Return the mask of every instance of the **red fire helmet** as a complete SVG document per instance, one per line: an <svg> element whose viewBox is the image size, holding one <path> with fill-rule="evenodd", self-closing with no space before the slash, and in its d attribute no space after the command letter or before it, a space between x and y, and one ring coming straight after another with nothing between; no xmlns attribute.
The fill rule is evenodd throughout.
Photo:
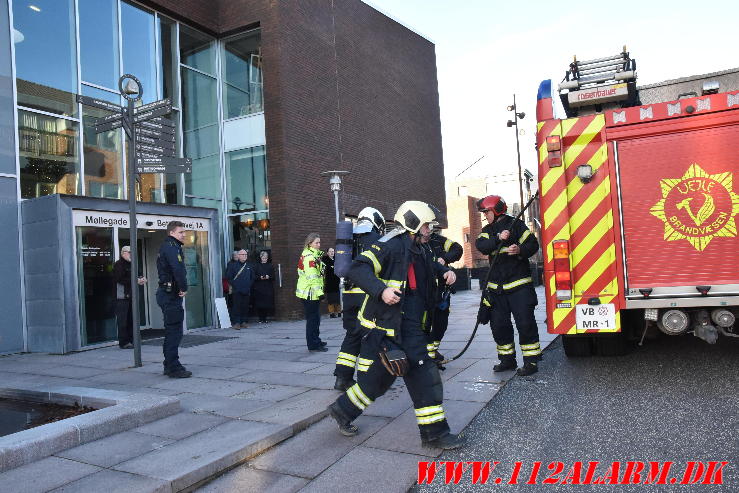
<svg viewBox="0 0 739 493"><path fill-rule="evenodd" d="M483 213L491 209L494 212L495 216L499 216L503 214L507 211L507 206L503 198L497 195L489 195L477 201L476 205L479 211Z"/></svg>

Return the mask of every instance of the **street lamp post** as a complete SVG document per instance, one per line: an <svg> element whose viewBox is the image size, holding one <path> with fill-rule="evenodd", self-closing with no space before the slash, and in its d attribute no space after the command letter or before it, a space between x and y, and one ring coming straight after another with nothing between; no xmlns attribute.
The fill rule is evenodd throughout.
<svg viewBox="0 0 739 493"><path fill-rule="evenodd" d="M522 209L524 205L523 190L523 180L521 163L520 148L519 135L518 120L525 117L525 112L517 112L516 97L514 93L513 98L513 105L508 106L506 110L514 112L514 119L507 122L507 127L515 127L516 137L517 162L518 164L518 175L520 198L520 206Z"/></svg>
<svg viewBox="0 0 739 493"><path fill-rule="evenodd" d="M350 171L343 171L333 170L331 171L326 171L321 173L322 176L329 176L329 180L330 188L334 195L335 215L335 220L338 225L340 217L339 210L339 193L341 190L342 181L341 176L348 175ZM343 301L344 279L342 276L339 283L339 297L341 309L343 312Z"/></svg>
<svg viewBox="0 0 739 493"><path fill-rule="evenodd" d="M351 172L347 171L341 171L334 170L330 171L326 171L321 173L322 176L329 176L329 182L331 191L334 193L335 205L335 211L336 223L340 222L339 221L339 201L338 196L341 189L342 180L340 176L347 175Z"/></svg>

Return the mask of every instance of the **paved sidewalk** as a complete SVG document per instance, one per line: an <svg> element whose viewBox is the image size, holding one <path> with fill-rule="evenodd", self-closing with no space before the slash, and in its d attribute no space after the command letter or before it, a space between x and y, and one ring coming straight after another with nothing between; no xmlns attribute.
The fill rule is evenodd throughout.
<svg viewBox="0 0 739 493"><path fill-rule="evenodd" d="M84 491L169 492L192 488L250 457L250 461L204 485L201 491L345 491L348 477L353 485L371 484L374 491L406 491L416 477L416 461L439 455L440 450L422 449L410 400L400 379L387 394L374 403L358 421L362 433L350 439L341 436L326 413L326 406L339 395L332 389L334 362L344 333L339 319L322 318L321 337L328 342L329 353L309 353L305 347L304 322L275 322L240 330L212 330L198 334L233 338L180 350L181 360L194 375L191 379L171 379L161 374L161 346L142 346L143 368L132 368L132 352L113 347L65 355L26 354L0 357L0 378L4 387L48 385L101 388L128 393L170 394L180 400L182 413L53 455L45 459L0 474L0 483L15 491ZM471 348L444 371L445 410L453 431L461 431L514 373L492 374L491 367L497 357L488 325L481 328ZM440 350L449 357L462 349L474 325L480 292L471 290L454 296L449 329ZM544 305L536 310L544 347L554 338L544 329ZM388 471L378 478L377 470Z"/></svg>

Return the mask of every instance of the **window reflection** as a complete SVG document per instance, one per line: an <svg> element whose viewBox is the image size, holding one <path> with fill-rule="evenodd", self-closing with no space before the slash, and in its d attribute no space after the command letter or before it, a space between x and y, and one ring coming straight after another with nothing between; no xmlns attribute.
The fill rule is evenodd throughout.
<svg viewBox="0 0 739 493"><path fill-rule="evenodd" d="M115 0L78 0L79 12L80 54L82 80L115 90L118 86L119 66L117 3Z"/></svg>
<svg viewBox="0 0 739 493"><path fill-rule="evenodd" d="M74 117L77 113L77 105L75 99L77 88L77 68L75 35L74 0L14 0L13 5L14 29L19 33L14 38L15 49L17 96L19 105ZM29 8L32 4L36 9Z"/></svg>
<svg viewBox="0 0 739 493"><path fill-rule="evenodd" d="M269 215L266 211L258 213L251 213L229 216L229 224L231 229L230 234L232 242L232 249L244 249L248 251L250 258L257 258L258 251L265 250L271 250L271 235Z"/></svg>
<svg viewBox="0 0 739 493"><path fill-rule="evenodd" d="M19 130L19 151L21 198L33 198L56 193L78 194L79 162L77 141L79 129L76 122L20 110L18 114Z"/></svg>
<svg viewBox="0 0 739 493"><path fill-rule="evenodd" d="M196 31L186 26L180 25L180 63L204 72L215 75L215 57L214 40L205 34Z"/></svg>
<svg viewBox="0 0 739 493"><path fill-rule="evenodd" d="M268 209L267 200L267 189L265 163L265 154L264 145L252 148L235 151L226 153L227 191L230 213L236 213L241 211L260 210Z"/></svg>
<svg viewBox="0 0 739 493"><path fill-rule="evenodd" d="M263 111L262 68L260 41L260 31L255 31L226 41L223 46L223 58L222 67L224 110L225 118L232 118Z"/></svg>
<svg viewBox="0 0 739 493"><path fill-rule="evenodd" d="M164 17L159 16L158 19L161 47L161 90L162 98L170 98L173 104L177 107L179 98L178 91L177 47L176 41L177 37L176 31L177 27L175 21Z"/></svg>
<svg viewBox="0 0 739 493"><path fill-rule="evenodd" d="M124 198L122 183L122 130L118 129L96 134L94 129L95 121L99 118L109 115L110 112L82 104L83 124L83 141L84 163L85 195L90 196L108 198ZM120 104L120 96L111 93L82 85L83 95L106 100L116 104Z"/></svg>
<svg viewBox="0 0 739 493"><path fill-rule="evenodd" d="M121 2L121 25L123 56L123 72L137 77L143 85L143 103L154 101L158 99L156 79L154 15L150 13L125 2Z"/></svg>

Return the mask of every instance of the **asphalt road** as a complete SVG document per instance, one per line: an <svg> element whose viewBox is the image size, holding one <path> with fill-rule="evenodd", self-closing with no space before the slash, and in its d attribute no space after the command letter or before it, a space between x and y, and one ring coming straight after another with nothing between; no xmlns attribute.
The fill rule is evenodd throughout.
<svg viewBox="0 0 739 493"><path fill-rule="evenodd" d="M444 469L439 470L433 484L413 487L414 492L457 491L571 491L652 492L673 491L696 492L739 491L739 374L736 363L739 359L739 340L723 338L714 346L709 345L692 336L663 337L621 357L565 358L560 339L555 341L545 353L540 372L532 377L514 377L466 429L467 445L462 449L442 454L439 461L500 461L486 486L472 485L471 470L466 471L457 485L444 485ZM555 477L561 482L575 462L599 461L595 477L604 475L613 461L622 461L618 477L622 478L627 461L670 461L674 463L667 477L682 481L688 461L729 461L723 469L723 485L681 484L598 485L540 484L552 473L546 466L557 461L564 463L564 471ZM536 461L542 462L536 485L526 485ZM508 484L516 461L522 462L518 485ZM504 480L501 484L493 483L498 476Z"/></svg>

